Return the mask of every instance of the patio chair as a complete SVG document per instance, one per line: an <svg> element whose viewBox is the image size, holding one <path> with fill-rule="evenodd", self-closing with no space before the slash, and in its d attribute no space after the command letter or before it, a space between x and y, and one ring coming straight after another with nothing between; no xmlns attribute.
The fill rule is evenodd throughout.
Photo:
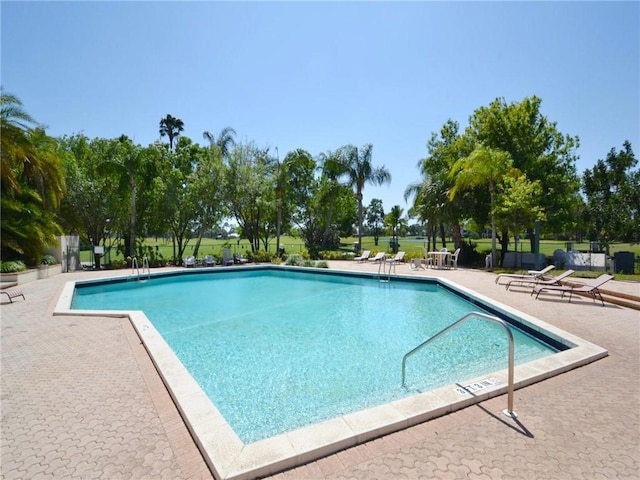
<svg viewBox="0 0 640 480"><path fill-rule="evenodd" d="M550 265L545 268L541 270L529 270L527 274L498 274L495 280L496 285L502 277L511 278L518 278L523 279L538 278L543 279L545 274L554 269L555 267L554 265Z"/></svg>
<svg viewBox="0 0 640 480"><path fill-rule="evenodd" d="M424 260L420 258L416 257L417 258L413 258L410 268L413 270L425 269L424 265L423 264Z"/></svg>
<svg viewBox="0 0 640 480"><path fill-rule="evenodd" d="M389 259L385 259L387 262L394 263L404 262L405 251L399 251L395 256L395 257Z"/></svg>
<svg viewBox="0 0 640 480"><path fill-rule="evenodd" d="M385 261L386 255L384 252L379 252L372 258L370 260L372 263L376 263L380 262Z"/></svg>
<svg viewBox="0 0 640 480"><path fill-rule="evenodd" d="M449 256L448 263L449 263L449 267L452 268L457 269L458 257L460 253L461 249L457 248L453 254Z"/></svg>
<svg viewBox="0 0 640 480"><path fill-rule="evenodd" d="M562 292L562 298L568 291L569 295L569 304L573 294L586 294L592 297L595 303L598 296L604 307L604 301L599 289L603 284L614 278L612 275L606 274L599 275L599 277L587 284L576 286L570 286L566 285L558 286L553 285L551 286L545 285L535 286L531 294L536 293L536 300L542 291L555 291Z"/></svg>
<svg viewBox="0 0 640 480"><path fill-rule="evenodd" d="M371 254L370 250L363 250L360 256L354 258L355 261L360 262L367 262Z"/></svg>
<svg viewBox="0 0 640 480"><path fill-rule="evenodd" d="M243 264L248 263L248 259L244 258L241 253L237 253L233 255L234 263L239 264Z"/></svg>
<svg viewBox="0 0 640 480"><path fill-rule="evenodd" d="M568 270L556 276L546 279L537 277L529 278L514 278L508 281L506 285L507 291L511 285L514 284L525 286L528 284L539 285L561 285L562 280L572 275L576 271L572 270Z"/></svg>
<svg viewBox="0 0 640 480"><path fill-rule="evenodd" d="M234 261L229 248L224 248L223 251L223 256L222 265L225 266L233 265Z"/></svg>
<svg viewBox="0 0 640 480"><path fill-rule="evenodd" d="M188 268L191 267L195 267L197 262L194 256L187 256L183 261L183 265Z"/></svg>
<svg viewBox="0 0 640 480"><path fill-rule="evenodd" d="M216 265L216 261L215 257L212 256L214 255L206 255L203 260L205 266L208 267L212 267Z"/></svg>

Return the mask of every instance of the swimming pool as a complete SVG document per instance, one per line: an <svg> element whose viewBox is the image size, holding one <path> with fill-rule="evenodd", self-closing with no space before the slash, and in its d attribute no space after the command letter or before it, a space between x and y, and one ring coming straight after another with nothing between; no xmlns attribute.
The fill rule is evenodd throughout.
<svg viewBox="0 0 640 480"><path fill-rule="evenodd" d="M517 331L516 363L529 365L531 379L541 375L540 364L560 355L554 352L575 350L578 344L554 333L542 330L528 320L445 282L394 278L389 284L380 284L374 276L360 275L335 275L334 271L310 274L296 269L267 267L210 274L159 276L147 284L108 280L90 288L100 292L89 297L87 284L74 285L76 294L65 289L77 308L104 310L98 299L113 307L109 292L116 292L123 310L145 310L146 316L138 312L128 313L174 395L188 401L197 399L194 409L178 403L192 429L200 432L198 445L224 433L226 448L237 452L229 458L215 446L204 456L221 479L253 473L260 475L316 457L449 411L453 404L462 405L505 391L506 347L505 335L483 337L496 327L486 322L470 322L453 335L410 362L408 390L401 387L400 362L404 353L470 311L481 310L518 322L526 331L539 333L550 344L528 343L532 337ZM155 301L167 315L156 317L144 303L142 292L152 286L170 289ZM451 364L463 366L451 376L434 382L433 371L452 372ZM331 361L314 371L319 351L323 351ZM485 355L492 360L479 371L471 369ZM484 386L480 390L460 390L460 382ZM280 403L264 402L282 398L292 407L290 411ZM445 309L437 299L444 294L450 298ZM257 371L264 371L263 383L254 383ZM267 319L266 312L277 307L279 314ZM189 314L179 300L184 299L191 305ZM432 313L437 322L425 322L423 318ZM280 360L292 353L297 353L289 363ZM177 292L179 283L187 288L188 294ZM341 401L352 392L357 392L346 404ZM209 350L215 350L213 358L206 361ZM304 426L319 421L321 428ZM320 313L318 321L310 321L314 313ZM313 359L308 365L301 362L304 357ZM291 417L301 419L302 423L291 423ZM321 400L307 406L309 398ZM203 342L203 338L216 338L214 342ZM215 406L201 396L206 393ZM359 357L373 361L361 364ZM317 280L328 289L319 289ZM242 381L249 375L253 382ZM324 307L317 302L324 297Z"/></svg>

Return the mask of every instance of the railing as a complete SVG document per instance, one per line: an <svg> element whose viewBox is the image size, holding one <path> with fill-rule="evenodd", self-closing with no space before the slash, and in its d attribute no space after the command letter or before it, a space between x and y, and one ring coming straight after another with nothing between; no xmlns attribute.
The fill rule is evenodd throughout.
<svg viewBox="0 0 640 480"><path fill-rule="evenodd" d="M138 261L137 257L132 257L132 276L136 276L137 280L140 281L140 270ZM146 255L143 257L143 261L142 274L144 275L146 269L147 276L147 280L151 279L150 278L150 269L148 259Z"/></svg>
<svg viewBox="0 0 640 480"><path fill-rule="evenodd" d="M402 386L405 386L406 374L406 362L408 358L436 339L470 319L474 317L478 317L502 325L506 333L509 340L508 379L508 405L507 409L503 411L506 415L516 419L517 416L513 409L514 375L514 362L515 352L513 336L509 327L505 321L493 316L478 312L471 312L439 332L404 355L402 362Z"/></svg>
<svg viewBox="0 0 640 480"><path fill-rule="evenodd" d="M386 257L382 257L379 262L378 275L378 280L381 282L386 282L390 281L390 277L391 267L389 270L389 274L388 274L386 279L383 278L386 273L385 264L386 266L387 260L386 262Z"/></svg>

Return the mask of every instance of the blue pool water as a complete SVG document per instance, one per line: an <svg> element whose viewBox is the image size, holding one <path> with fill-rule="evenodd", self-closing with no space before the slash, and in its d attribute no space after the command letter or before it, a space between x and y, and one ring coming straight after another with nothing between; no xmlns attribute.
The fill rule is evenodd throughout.
<svg viewBox="0 0 640 480"><path fill-rule="evenodd" d="M380 284L377 279L269 269L261 270L243 269L239 271L154 278L148 282L114 282L76 288L72 308L99 310L142 310L244 442L249 443L340 415L507 368L508 341L501 326L477 319L470 320L413 356L407 364L407 386L401 386L401 364L404 354L469 312L483 310L435 283L395 281ZM517 365L557 352L553 348L513 328Z"/></svg>

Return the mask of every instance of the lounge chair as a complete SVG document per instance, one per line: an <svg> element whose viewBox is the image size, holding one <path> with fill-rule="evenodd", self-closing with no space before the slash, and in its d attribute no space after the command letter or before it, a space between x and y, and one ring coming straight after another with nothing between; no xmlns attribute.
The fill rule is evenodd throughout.
<svg viewBox="0 0 640 480"><path fill-rule="evenodd" d="M457 248L453 254L449 256L448 263L449 263L449 267L452 268L457 269L458 257L460 253L461 248Z"/></svg>
<svg viewBox="0 0 640 480"><path fill-rule="evenodd" d="M529 278L514 278L508 281L506 285L506 289L509 290L509 288L512 284L523 285L521 286L532 285L561 285L562 280L572 275L576 271L572 270L568 270L556 276L546 279L537 277Z"/></svg>
<svg viewBox="0 0 640 480"><path fill-rule="evenodd" d="M239 264L243 264L248 263L248 259L244 258L240 253L237 253L233 255L234 263Z"/></svg>
<svg viewBox="0 0 640 480"><path fill-rule="evenodd" d="M13 298L22 297L24 301L25 300L25 296L21 290L16 288L11 288L13 289L4 290L0 290L0 293L3 294L7 295L8 299L9 299L10 303L13 303Z"/></svg>
<svg viewBox="0 0 640 480"><path fill-rule="evenodd" d="M386 255L384 252L379 252L370 260L372 263L376 263L385 261Z"/></svg>
<svg viewBox="0 0 640 480"><path fill-rule="evenodd" d="M360 256L354 258L355 261L360 262L364 262L368 261L369 258L371 253L370 250L364 250L361 254Z"/></svg>
<svg viewBox="0 0 640 480"><path fill-rule="evenodd" d="M394 258L384 259L388 262L391 263L395 263L404 262L405 251L398 251Z"/></svg>
<svg viewBox="0 0 640 480"><path fill-rule="evenodd" d="M599 289L603 284L614 278L612 275L607 274L603 274L594 280L586 284L578 286L570 286L566 285L558 286L551 286L545 285L535 286L531 294L536 293L536 300L542 291L553 291L562 292L562 298L567 291L569 294L569 302L571 302L572 294L586 294L591 296L595 302L598 296L604 307L604 301Z"/></svg>
<svg viewBox="0 0 640 480"><path fill-rule="evenodd" d="M215 257L212 256L214 255L206 255L203 260L205 266L208 267L212 267L216 265L216 261Z"/></svg>
<svg viewBox="0 0 640 480"><path fill-rule="evenodd" d="M518 278L522 279L533 278L544 278L544 275L555 268L555 265L550 265L545 268L541 270L529 270L527 274L498 274L495 280L495 283L499 283L500 278L504 277L509 278Z"/></svg>
<svg viewBox="0 0 640 480"><path fill-rule="evenodd" d="M222 265L224 266L233 265L234 261L229 248L224 248L223 251L223 256Z"/></svg>
<svg viewBox="0 0 640 480"><path fill-rule="evenodd" d="M187 256L183 261L184 266L188 268L189 267L195 267L197 262L194 256Z"/></svg>

